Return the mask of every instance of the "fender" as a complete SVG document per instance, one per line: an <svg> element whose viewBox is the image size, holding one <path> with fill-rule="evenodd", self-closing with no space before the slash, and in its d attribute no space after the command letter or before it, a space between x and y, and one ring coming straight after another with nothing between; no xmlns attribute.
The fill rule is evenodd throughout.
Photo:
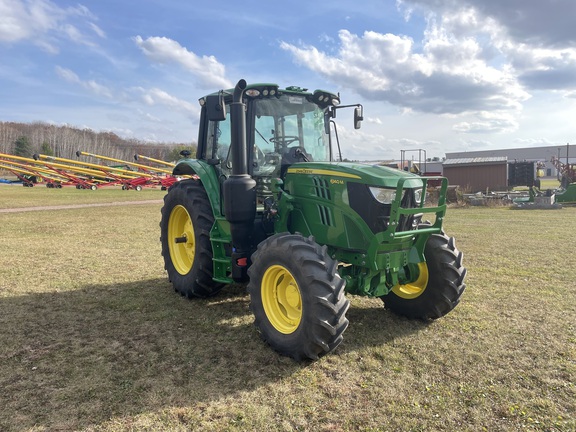
<svg viewBox="0 0 576 432"><path fill-rule="evenodd" d="M201 160L185 158L179 161L172 172L175 177L195 175L198 176L205 189L212 207L213 213L216 219L220 218L224 216L222 211L221 200L220 185L217 176L216 170L209 164Z"/></svg>

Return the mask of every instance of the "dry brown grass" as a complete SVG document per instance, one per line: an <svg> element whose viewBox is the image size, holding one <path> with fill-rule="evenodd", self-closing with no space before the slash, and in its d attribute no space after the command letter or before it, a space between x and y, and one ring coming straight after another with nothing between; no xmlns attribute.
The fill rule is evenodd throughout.
<svg viewBox="0 0 576 432"><path fill-rule="evenodd" d="M39 184L31 188L26 188L21 185L13 184L14 185L0 184L0 209L25 208L40 206L74 205L79 204L97 204L119 202L147 200L161 200L165 193L158 188L146 187L139 192L134 190L122 191L120 186L110 186L102 187L96 191L88 190L79 190L71 186L67 186L60 189L51 189L47 188L43 185Z"/></svg>
<svg viewBox="0 0 576 432"><path fill-rule="evenodd" d="M463 301L450 315L430 324L399 318L383 309L379 300L353 297L344 343L333 353L314 363L298 364L273 352L259 340L248 307L249 300L241 286L228 287L214 299L188 301L173 293L162 267L158 229L160 203L53 211L0 214L2 245L0 284L0 431L89 430L93 431L176 430L389 431L521 430L568 431L576 429L576 313L574 208L557 211L515 211L485 208L449 209L446 228L464 252L469 274ZM134 192L116 191L115 199L138 194ZM19 207L18 197L11 197L11 205Z"/></svg>

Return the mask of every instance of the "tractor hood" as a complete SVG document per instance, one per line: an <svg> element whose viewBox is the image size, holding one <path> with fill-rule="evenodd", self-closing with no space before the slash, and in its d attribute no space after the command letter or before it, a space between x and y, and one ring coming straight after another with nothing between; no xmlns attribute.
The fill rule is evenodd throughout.
<svg viewBox="0 0 576 432"><path fill-rule="evenodd" d="M397 188L399 179L404 179L404 188L418 188L423 186L423 181L420 176L393 168L379 165L370 165L357 163L339 162L304 162L292 165L287 171L288 174L302 174L326 176L330 178L330 181L337 181L356 182L376 186L391 188Z"/></svg>

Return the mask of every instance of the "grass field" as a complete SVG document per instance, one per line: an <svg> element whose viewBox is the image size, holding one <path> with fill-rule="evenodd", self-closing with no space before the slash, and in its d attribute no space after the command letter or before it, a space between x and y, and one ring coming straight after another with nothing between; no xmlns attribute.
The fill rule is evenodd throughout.
<svg viewBox="0 0 576 432"><path fill-rule="evenodd" d="M450 315L431 323L405 320L385 310L379 300L351 296L350 325L340 348L316 362L301 364L277 355L259 339L248 306L249 299L240 285L227 288L216 299L188 301L174 293L164 274L159 242L160 191L76 190L0 186L0 206L4 208L152 199L152 203L72 209L1 213L0 320L0 431L133 431L137 430L290 431L576 431L576 208L525 211L502 208L450 208L445 226L463 252L468 270L467 287L460 305Z"/></svg>
<svg viewBox="0 0 576 432"><path fill-rule="evenodd" d="M103 187L95 191L89 190L79 190L69 186L64 187L61 189L51 189L47 188L43 185L37 185L32 188L25 188L21 185L10 185L0 184L0 209L32 207L39 206L49 206L120 202L146 200L158 200L162 199L166 192L159 189L161 188L144 188L140 191L131 190L127 191L122 191L120 186Z"/></svg>

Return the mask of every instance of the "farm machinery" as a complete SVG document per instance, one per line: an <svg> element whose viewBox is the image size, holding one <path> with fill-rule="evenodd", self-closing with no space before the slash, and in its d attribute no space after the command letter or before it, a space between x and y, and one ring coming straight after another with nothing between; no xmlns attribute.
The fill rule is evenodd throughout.
<svg viewBox="0 0 576 432"><path fill-rule="evenodd" d="M553 157L551 161L558 171L561 177L560 188L555 191L555 198L557 202L565 204L576 204L576 164L570 164L568 156L568 145L567 150L566 163L563 163L559 158Z"/></svg>
<svg viewBox="0 0 576 432"><path fill-rule="evenodd" d="M66 184L67 179L56 174L47 169L44 169L40 167L33 167L15 160L5 159L0 159L0 168L10 172L17 177L24 187L32 187L40 181L41 183L43 180L48 188L61 188L63 184Z"/></svg>
<svg viewBox="0 0 576 432"><path fill-rule="evenodd" d="M88 189L95 190L101 186L108 186L118 184L123 184L135 182L139 182L142 177L138 174L124 169L77 161L70 159L38 154L34 154L33 159L53 170L59 174L70 179L75 184L77 189Z"/></svg>
<svg viewBox="0 0 576 432"><path fill-rule="evenodd" d="M164 190L179 180L171 175L171 170L164 168L158 168L113 158L77 151L77 156L88 156L117 163L117 166L108 166L48 155L34 154L32 158L0 153L0 169L9 171L19 179L25 187L31 187L40 182L44 183L48 188L59 188L70 184L78 189L86 189L95 190L101 187L121 185L124 190L131 189L140 190L144 187L153 187L160 186ZM146 156L140 156L143 160Z"/></svg>
<svg viewBox="0 0 576 432"><path fill-rule="evenodd" d="M228 283L246 283L255 324L263 340L280 353L298 360L316 359L332 351L341 343L348 321L345 314L350 305L345 293L382 298L386 308L409 318L432 320L447 314L458 304L465 287L466 270L453 238L446 236L442 227L446 210L447 179L439 177L429 178L382 166L342 162L335 118L339 109L354 108L354 127L360 128L363 109L361 105L340 105L340 96L320 89L313 92L295 86L281 89L275 84L248 84L241 79L233 90L222 90L200 99L201 111L197 158L192 160L186 152L173 169L173 176L187 175L192 178L175 183L165 195L160 224L162 253L168 276L176 291L189 298L214 296ZM426 185L431 179L441 182L438 204L432 207L425 206ZM433 217L433 222L425 222L424 215Z"/></svg>
<svg viewBox="0 0 576 432"><path fill-rule="evenodd" d="M37 160L20 156L0 153L0 168L4 169L11 172L19 179L24 187L33 187L35 184L43 182L49 188L60 188L65 185L75 184L70 179L71 175L65 175Z"/></svg>
<svg viewBox="0 0 576 432"><path fill-rule="evenodd" d="M155 163L161 165L168 167L173 168L175 164L171 162L168 162L161 160L138 154L134 154L134 160L137 161L140 159ZM175 183L175 182L179 180L175 177L170 175L170 176L165 175L159 178L158 180L162 190L166 190ZM164 172L170 173L170 171L161 170Z"/></svg>
<svg viewBox="0 0 576 432"><path fill-rule="evenodd" d="M171 175L171 170L164 168L157 168L130 161L125 161L120 159L79 151L76 152L77 157L84 156L88 156L103 160L122 164L129 168L134 167L140 171L127 171L135 178L125 181L120 181L124 190L130 189L141 190L143 186L151 186L160 185L162 190L165 190L177 181L177 178ZM156 162L168 166L173 165L166 162L144 156L140 156L140 158ZM139 160L136 156L134 160Z"/></svg>

